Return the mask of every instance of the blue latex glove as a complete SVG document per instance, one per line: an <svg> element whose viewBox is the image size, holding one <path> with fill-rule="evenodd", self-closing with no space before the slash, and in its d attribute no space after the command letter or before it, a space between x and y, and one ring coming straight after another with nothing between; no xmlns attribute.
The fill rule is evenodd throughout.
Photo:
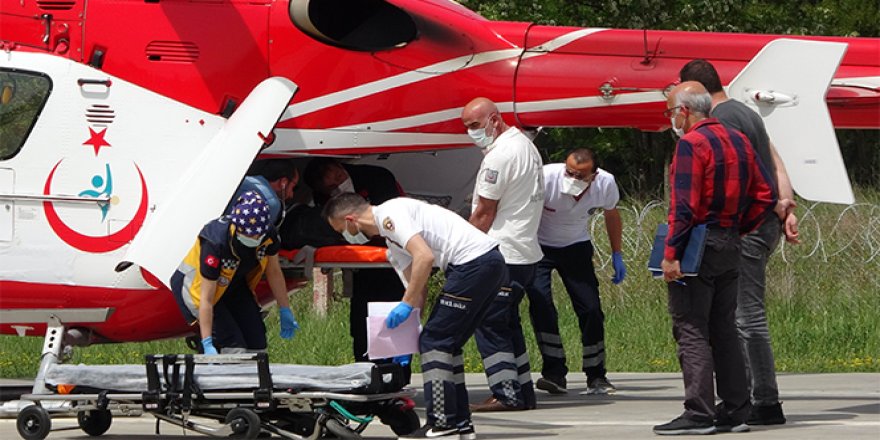
<svg viewBox="0 0 880 440"><path fill-rule="evenodd" d="M201 344L202 342L203 351L205 355L217 355L218 353L217 349L213 346L213 338L210 336L202 339Z"/></svg>
<svg viewBox="0 0 880 440"><path fill-rule="evenodd" d="M409 316L413 309L413 307L406 303L401 301L389 314L386 320L386 324L388 328L393 329L395 328L405 321Z"/></svg>
<svg viewBox="0 0 880 440"><path fill-rule="evenodd" d="M280 336L284 339L289 339L293 338L295 331L299 329L299 325L295 319L291 309L288 307L279 307L280 321Z"/></svg>
<svg viewBox="0 0 880 440"><path fill-rule="evenodd" d="M611 281L615 284L620 284L624 279L626 275L626 268L622 256L621 252L612 252L612 265L614 269L614 275Z"/></svg>
<svg viewBox="0 0 880 440"><path fill-rule="evenodd" d="M397 356L393 358L393 362L402 366L408 366L411 362L412 358L412 354L407 354L409 355L405 355Z"/></svg>

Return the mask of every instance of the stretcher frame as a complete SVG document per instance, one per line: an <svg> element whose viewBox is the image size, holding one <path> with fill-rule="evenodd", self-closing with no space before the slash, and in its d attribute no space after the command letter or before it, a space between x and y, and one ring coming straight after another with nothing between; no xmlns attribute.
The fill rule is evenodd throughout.
<svg viewBox="0 0 880 440"><path fill-rule="evenodd" d="M156 419L156 435L161 421L214 437L255 438L263 431L293 440L318 440L327 431L342 439L361 439L360 434L376 416L399 436L414 431L421 424L413 409L416 390L402 387L399 375L395 376L396 365L376 366L371 369L371 380L368 386L351 392L274 390L267 353L229 354L208 356L195 354L145 355L145 371L148 387L142 392L116 392L112 390L100 390L78 394L61 394L47 387L46 377L51 365L62 363L64 325L55 315L49 321L40 367L32 392L21 396L21 400L34 403L19 410L16 425L20 436L26 440L43 440L52 431L50 414L58 416L76 416L79 428L91 436L101 435L110 428L113 412L124 415L152 414ZM253 390L200 390L194 379L195 369L204 364L243 364L254 364L260 384ZM383 392L384 376L390 374L392 379L389 392ZM212 420L221 423L206 423L200 419Z"/></svg>

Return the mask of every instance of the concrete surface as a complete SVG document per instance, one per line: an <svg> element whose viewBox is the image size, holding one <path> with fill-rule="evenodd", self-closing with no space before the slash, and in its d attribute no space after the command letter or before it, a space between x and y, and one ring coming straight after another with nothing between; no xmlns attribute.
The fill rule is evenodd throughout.
<svg viewBox="0 0 880 440"><path fill-rule="evenodd" d="M539 391L539 409L531 411L475 414L473 419L479 438L488 440L553 439L657 439L651 430L653 425L667 422L681 413L683 390L680 374L612 373L608 377L620 390L613 396L582 396L577 393L586 389L581 375L570 374L568 378L571 388L568 395L552 396ZM750 437L757 439L825 440L846 439L880 439L880 374L787 374L779 376L784 411L788 421L786 425L753 428L751 433L718 435ZM110 440L183 439L202 436L191 431L184 434L180 428L163 423L160 436L155 436L155 419L149 416L125 418L116 417L109 431L99 438ZM47 439L82 439L91 438L77 428L75 419L53 419L53 428L69 427L73 429L51 433ZM468 374L467 378L472 402L481 401L490 395L482 374ZM377 422L370 425L364 434L365 439L395 439L388 427ZM0 420L0 439L18 439L14 419ZM420 414L424 416L422 398L416 398ZM420 388L421 375L414 375L414 386Z"/></svg>

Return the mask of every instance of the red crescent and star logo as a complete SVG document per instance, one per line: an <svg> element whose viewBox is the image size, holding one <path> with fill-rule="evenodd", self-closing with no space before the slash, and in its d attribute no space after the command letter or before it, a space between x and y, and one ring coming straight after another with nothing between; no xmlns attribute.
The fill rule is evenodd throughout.
<svg viewBox="0 0 880 440"><path fill-rule="evenodd" d="M42 202L49 225L59 238L72 247L87 252L98 253L109 252L117 249L128 243L136 234L142 226L148 210L148 193L147 186L140 168L135 164L141 184L141 202L132 220L118 231L110 235L98 236L85 235L74 230L64 223L56 211L53 202ZM54 166L45 183L43 195L50 195L51 184L56 170L63 160L62 159ZM99 135L102 141L104 130L99 134L92 132L95 136ZM100 148L99 144L94 144L96 151ZM109 146L105 141L104 145Z"/></svg>

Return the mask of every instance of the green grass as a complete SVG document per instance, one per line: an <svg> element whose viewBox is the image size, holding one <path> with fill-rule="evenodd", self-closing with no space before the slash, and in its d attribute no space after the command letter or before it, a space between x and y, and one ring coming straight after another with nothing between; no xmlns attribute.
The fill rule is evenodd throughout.
<svg viewBox="0 0 880 440"><path fill-rule="evenodd" d="M771 259L768 271L767 307L777 366L779 372L880 372L880 233L880 192L864 190L857 195L858 204L849 208L833 205L811 205L803 201L800 206L802 245L782 245ZM664 209L660 206L647 209L645 201L629 201L622 210L626 227L624 249L628 270L627 280L620 286L612 286L609 252L603 222L597 218L593 225L597 255L595 259L606 320L607 368L612 371L673 372L679 368L666 305L666 291L663 283L651 278L645 269L653 229L664 219ZM271 359L276 362L328 365L352 362L348 324L348 302L344 299L334 302L327 316L322 318L312 312L310 289L294 294L292 301L301 329L291 342L279 339L277 310L273 309L268 319ZM139 344L115 344L76 349L71 361L91 364L116 363L140 363L145 353L190 352L180 339ZM0 341L0 377L10 378L35 376L42 339L1 336ZM554 279L554 293L560 314L560 326L572 373L579 371L581 354L579 329L569 301L559 281ZM534 370L540 371L540 359L528 318L523 323ZM482 371L479 355L472 341L464 349L467 371ZM436 275L431 282L431 294L435 296L443 279ZM527 304L522 304L521 313L527 317Z"/></svg>

